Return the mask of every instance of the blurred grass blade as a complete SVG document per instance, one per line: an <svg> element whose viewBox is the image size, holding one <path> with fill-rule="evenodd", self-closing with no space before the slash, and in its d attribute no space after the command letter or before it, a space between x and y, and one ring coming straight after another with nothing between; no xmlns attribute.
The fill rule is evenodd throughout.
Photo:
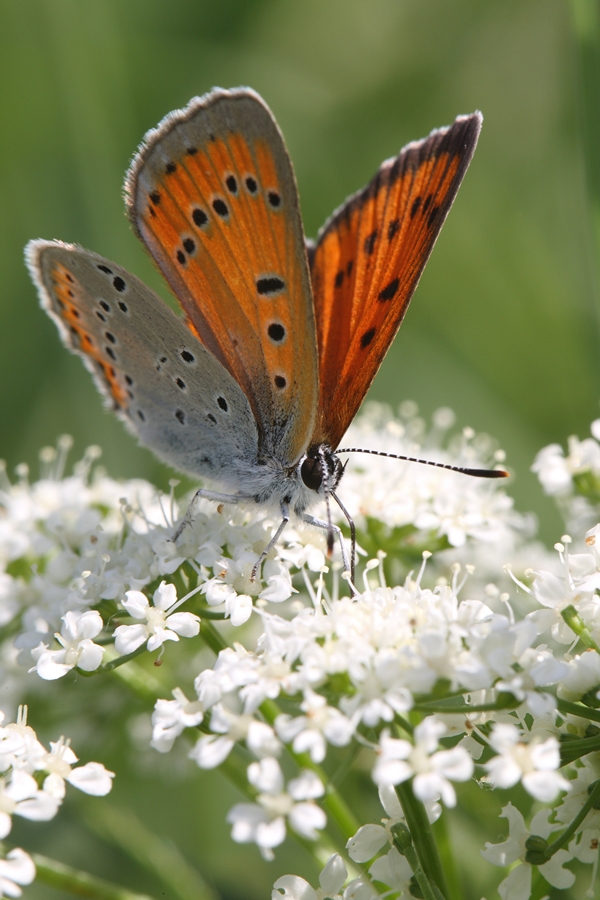
<svg viewBox="0 0 600 900"><path fill-rule="evenodd" d="M596 0L571 0L572 19L575 34L578 68L578 122L585 169L588 201L591 215L594 244L592 251L592 273L597 312L600 316L600 7Z"/></svg>
<svg viewBox="0 0 600 900"><path fill-rule="evenodd" d="M36 882L42 883L80 897L91 898L91 900L153 900L149 895L137 893L66 865L55 860L50 859L40 854L33 853L31 855L36 867Z"/></svg>
<svg viewBox="0 0 600 900"><path fill-rule="evenodd" d="M145 869L155 875L167 887L171 900L219 900L219 896L204 880L195 868L191 866L172 842L160 837L149 830L131 810L120 809L113 805L105 803L96 807L93 814L86 817L86 823L94 832L126 853Z"/></svg>

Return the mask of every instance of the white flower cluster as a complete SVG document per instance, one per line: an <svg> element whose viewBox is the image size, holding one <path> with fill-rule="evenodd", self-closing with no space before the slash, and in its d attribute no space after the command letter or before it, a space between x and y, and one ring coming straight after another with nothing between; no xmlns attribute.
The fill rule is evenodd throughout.
<svg viewBox="0 0 600 900"><path fill-rule="evenodd" d="M27 709L20 706L16 722L4 723L5 716L0 712L0 768L3 774L0 780L0 839L5 839L12 829L12 816L16 815L37 822L50 820L56 815L66 793L66 782L92 796L104 796L111 791L113 774L97 761L76 767L78 760L68 742L63 737L57 743L51 743L49 752L38 739L32 727L27 724ZM14 848L0 862L0 897L19 897L22 892L19 885L28 885L35 879L36 869L31 857L20 848Z"/></svg>
<svg viewBox="0 0 600 900"><path fill-rule="evenodd" d="M548 445L539 452L532 467L532 471L536 473L545 492L557 501L570 532L580 534L596 522L598 518L598 504L600 500L600 418L591 423L590 429L592 437L581 440L575 436L569 436L567 454L559 444Z"/></svg>
<svg viewBox="0 0 600 900"><path fill-rule="evenodd" d="M195 738L189 756L204 770L246 762L246 802L236 804L227 815L235 842L254 843L268 860L290 831L304 841L321 841L339 810L326 776L330 751L357 745L390 819L355 830L346 850L352 863L370 863L367 874L350 877L340 855L330 858L316 890L292 875L276 883L274 896L368 898L387 889L402 893L417 875L393 832L405 819L398 797L407 789L433 820L459 801L459 784L475 777L494 790L518 785L548 808L528 826L512 806L504 808L512 830L507 845L487 845L483 856L496 865L515 866L501 888L513 900L527 900L533 864L557 888L569 880L566 860L592 861L587 847L600 843L600 815L596 810L594 767L587 762L597 747L587 725L600 719L600 524L588 530L582 552L573 553L566 535L551 556L531 543L532 520L517 513L499 481L468 480L463 474L368 455L351 457L339 492L358 525L358 541L372 556L351 588L328 559L324 533L292 523L254 581L251 571L277 522L254 518L251 510L203 502L175 545L171 539L179 512L173 496L165 500L146 482L115 483L91 467L97 452L90 451L71 477L63 477L65 442L55 456L45 450L45 476L31 485L22 469L17 485L5 480L0 492L0 624L10 623L21 663L49 682L73 670L99 674L143 652L164 651L184 638L203 641L215 654L193 673L195 697L177 687L171 699L156 700L151 746L166 754L186 730ZM503 459L489 440L466 430L454 440L445 438L453 419L447 410L438 411L428 432L414 407L404 404L398 419L376 406L359 419L344 444L475 467L489 466ZM11 796L18 814L60 794L35 782L37 793ZM110 778L88 765L59 775L76 783L89 768L91 785ZM19 791L18 780L33 773L15 766L3 789ZM55 754L63 766L72 766L71 750L61 744ZM57 784L49 754L44 759L50 786ZM226 630L218 632L218 619L228 619Z"/></svg>
<svg viewBox="0 0 600 900"><path fill-rule="evenodd" d="M40 743L33 728L27 724L27 708L20 707L16 723L0 724L0 768L3 774L0 780L0 839L5 838L11 831L13 814L34 821L46 821L54 818L65 796L67 782L85 793L96 796L104 796L110 792L114 773L108 771L101 763L92 762L76 767L78 760L68 742L63 737L56 743L50 743L50 752ZM0 722L4 721L4 714L0 714Z"/></svg>

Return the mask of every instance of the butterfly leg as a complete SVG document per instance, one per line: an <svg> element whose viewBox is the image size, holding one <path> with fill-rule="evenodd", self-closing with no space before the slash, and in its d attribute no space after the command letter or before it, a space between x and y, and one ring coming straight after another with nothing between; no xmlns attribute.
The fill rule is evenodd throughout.
<svg viewBox="0 0 600 900"><path fill-rule="evenodd" d="M288 523L289 521L289 505L282 501L281 508L282 520L280 524L267 545L252 568L251 580L255 581L260 567L262 563L276 544Z"/></svg>
<svg viewBox="0 0 600 900"><path fill-rule="evenodd" d="M231 495L202 489L198 489L192 498L189 504L186 512L180 524L172 536L171 540L174 544L187 526L191 526L194 517L195 509L199 500L204 499L222 503L236 503L246 501L252 499L241 495Z"/></svg>
<svg viewBox="0 0 600 900"><path fill-rule="evenodd" d="M353 568L350 562L345 545L343 535L339 527L332 523L332 524L305 513L301 517L303 522L325 530L329 533L332 529L339 541L342 557L344 571L351 573ZM352 582L351 589L355 592Z"/></svg>

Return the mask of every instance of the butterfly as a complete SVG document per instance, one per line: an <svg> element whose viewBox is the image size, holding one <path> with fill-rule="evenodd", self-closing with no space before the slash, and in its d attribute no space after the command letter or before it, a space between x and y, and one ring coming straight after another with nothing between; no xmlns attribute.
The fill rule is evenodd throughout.
<svg viewBox="0 0 600 900"><path fill-rule="evenodd" d="M352 568L339 527L308 513L317 499L332 496L346 512L335 492L344 471L336 449L359 407L403 319L411 297L474 152L483 119L478 111L405 147L397 156L384 162L370 183L334 212L313 243L305 241L294 172L281 133L267 104L250 88L216 89L168 115L145 137L126 176L125 193L129 220L178 299L183 315L179 318L153 291L119 265L81 247L56 241L34 240L27 245L27 262L44 308L54 321L67 348L82 356L104 398L140 441L172 467L213 482L220 491L200 489L196 495L220 502L248 501L278 511L282 520L254 568L252 576L275 545L291 515L327 531L330 550L337 535L346 569ZM192 515L192 505L173 538L177 538Z"/></svg>

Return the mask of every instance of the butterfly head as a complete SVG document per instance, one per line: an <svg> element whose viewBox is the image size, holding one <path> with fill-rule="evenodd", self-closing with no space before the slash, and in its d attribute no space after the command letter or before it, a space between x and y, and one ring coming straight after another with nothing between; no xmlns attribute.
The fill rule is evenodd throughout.
<svg viewBox="0 0 600 900"><path fill-rule="evenodd" d="M300 473L303 484L312 491L321 494L329 494L335 490L343 476L343 465L328 444L318 444L311 447L300 464Z"/></svg>

